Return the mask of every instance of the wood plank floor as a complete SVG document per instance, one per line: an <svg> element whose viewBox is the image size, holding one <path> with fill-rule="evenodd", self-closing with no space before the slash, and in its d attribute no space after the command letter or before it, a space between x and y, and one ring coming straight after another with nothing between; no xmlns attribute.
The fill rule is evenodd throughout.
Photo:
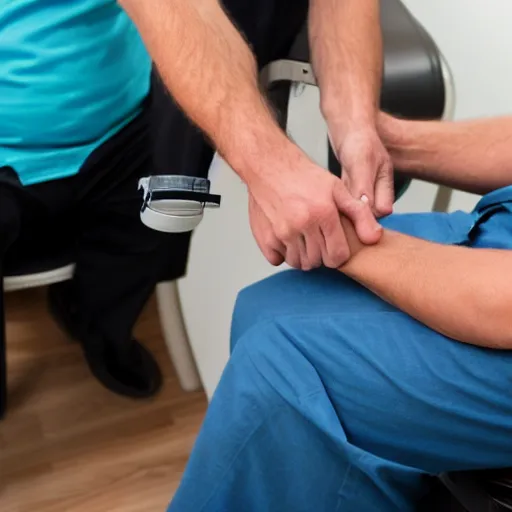
<svg viewBox="0 0 512 512"><path fill-rule="evenodd" d="M179 387L161 335L154 300L148 305L137 327L137 336L147 344L157 356L165 375L165 386L159 397L149 401L134 401L116 396L102 388L89 373L77 345L66 339L47 314L44 289L8 294L6 306L10 405L7 418L0 424L0 512L163 512L178 484L206 408L204 393L183 393Z"/></svg>

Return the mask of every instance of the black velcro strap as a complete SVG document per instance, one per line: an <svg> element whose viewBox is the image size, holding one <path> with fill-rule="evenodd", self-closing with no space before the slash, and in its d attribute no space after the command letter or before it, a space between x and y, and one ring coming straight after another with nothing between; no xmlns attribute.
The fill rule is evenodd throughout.
<svg viewBox="0 0 512 512"><path fill-rule="evenodd" d="M202 203L210 203L220 206L222 196L213 194L183 190L153 190L151 194L151 201L160 200L187 200Z"/></svg>

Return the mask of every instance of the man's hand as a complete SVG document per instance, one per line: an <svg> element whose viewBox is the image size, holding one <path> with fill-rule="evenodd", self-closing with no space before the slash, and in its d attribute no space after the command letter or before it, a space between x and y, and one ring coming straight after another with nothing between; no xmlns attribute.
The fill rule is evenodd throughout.
<svg viewBox="0 0 512 512"><path fill-rule="evenodd" d="M424 121L400 119L381 112L377 119L378 132L392 159L395 168L408 177L481 195L512 184L512 116L451 122L434 120Z"/></svg>
<svg viewBox="0 0 512 512"><path fill-rule="evenodd" d="M353 197L346 188L343 182L325 170L308 161L300 168L275 174L272 181L261 179L249 186L250 193L249 208L252 231L261 250L270 263L278 265L285 261L292 267L307 270L324 265L331 268L338 268L350 258L350 251L340 218L340 214L347 217L353 223L358 237L365 244L373 244L379 241L382 230L372 214L368 204Z"/></svg>
<svg viewBox="0 0 512 512"><path fill-rule="evenodd" d="M368 197L368 202L375 216L379 217L387 215L393 212L394 192L393 165L390 157L374 127L350 130L342 137L337 136L335 132L331 132L331 139L334 150L343 168L342 180L354 198L359 199L363 196Z"/></svg>
<svg viewBox="0 0 512 512"><path fill-rule="evenodd" d="M327 122L334 150L343 167L343 181L357 200L366 195L376 217L391 213L393 202L393 188L392 169L390 159L378 136L375 124L379 104L382 75L382 38L380 22L380 0L310 0L309 33L313 68L320 91L322 112Z"/></svg>
<svg viewBox="0 0 512 512"><path fill-rule="evenodd" d="M253 229L265 255L271 262L278 262L277 253L293 266L306 269L323 264L337 268L349 256L339 217L340 211L352 220L362 241L369 244L377 242L381 233L368 205L352 197L341 181L313 164L282 132L259 89L257 66L249 47L226 14L219 0L190 1L186 0L118 0L138 27L148 49L174 99L197 126L203 130L221 154L247 185L262 215L251 215ZM357 95L348 94L347 101L350 106ZM335 83L344 75L336 70ZM360 0L351 0L355 7ZM333 94L336 101L341 97Z"/></svg>

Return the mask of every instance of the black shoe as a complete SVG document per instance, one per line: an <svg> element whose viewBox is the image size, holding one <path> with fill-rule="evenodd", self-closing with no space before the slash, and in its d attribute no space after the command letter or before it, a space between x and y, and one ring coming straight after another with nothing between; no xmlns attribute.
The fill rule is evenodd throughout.
<svg viewBox="0 0 512 512"><path fill-rule="evenodd" d="M62 330L81 344L88 366L95 377L107 388L115 393L133 398L148 398L154 396L161 388L163 379L159 366L151 354L143 345L133 338L120 347L112 343L96 332L82 318L78 307L72 296L70 281L51 285L48 290L48 301L50 313Z"/></svg>

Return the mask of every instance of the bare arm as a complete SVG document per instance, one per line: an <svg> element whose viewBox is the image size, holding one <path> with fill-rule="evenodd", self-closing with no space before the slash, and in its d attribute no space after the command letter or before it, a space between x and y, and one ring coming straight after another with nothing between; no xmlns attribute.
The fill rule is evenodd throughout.
<svg viewBox="0 0 512 512"><path fill-rule="evenodd" d="M340 270L400 309L431 328L456 340L471 344L500 349L512 349L512 289L506 276L512 275L512 251L468 248L440 245L391 231L385 230L380 243L371 247L361 246L353 235L349 235L354 256ZM348 221L344 221L347 234L350 227Z"/></svg>
<svg viewBox="0 0 512 512"><path fill-rule="evenodd" d="M379 118L379 131L396 167L412 177L449 186L470 192L484 194L495 189L512 184L512 117L494 118L480 120L459 122L423 121L404 121L382 114Z"/></svg>
<svg viewBox="0 0 512 512"><path fill-rule="evenodd" d="M274 160L280 155L282 159L300 160L302 156L298 148L291 144L275 122L271 112L259 90L257 70L255 59L248 46L216 0L119 0L120 5L126 10L136 24L166 84L177 102L191 119L207 134L221 153L245 181L250 181L252 174L276 171L265 159L265 155L272 155Z"/></svg>
<svg viewBox="0 0 512 512"><path fill-rule="evenodd" d="M391 213L393 204L393 175L391 161L377 133L376 118L379 104L382 75L382 38L380 22L380 0L310 0L309 30L313 69L320 89L322 112L327 122L334 151L343 165L343 179L354 197L367 196L376 216Z"/></svg>
<svg viewBox="0 0 512 512"><path fill-rule="evenodd" d="M279 127L259 90L256 61L250 49L217 0L118 0L137 26L170 92L186 114L209 136L218 150L248 186L252 205L250 212L253 233L263 253L272 264L280 264L285 259L292 266L308 270L323 264L336 268L350 256L339 218L340 211L352 219L360 237L366 243L375 243L381 235L368 207L350 196L341 181L314 164L299 148L290 141Z"/></svg>
<svg viewBox="0 0 512 512"><path fill-rule="evenodd" d="M379 12L379 0L311 0L309 23L313 67L321 92L322 111L332 127L344 132L355 127L374 127L379 102L382 68L382 41Z"/></svg>

